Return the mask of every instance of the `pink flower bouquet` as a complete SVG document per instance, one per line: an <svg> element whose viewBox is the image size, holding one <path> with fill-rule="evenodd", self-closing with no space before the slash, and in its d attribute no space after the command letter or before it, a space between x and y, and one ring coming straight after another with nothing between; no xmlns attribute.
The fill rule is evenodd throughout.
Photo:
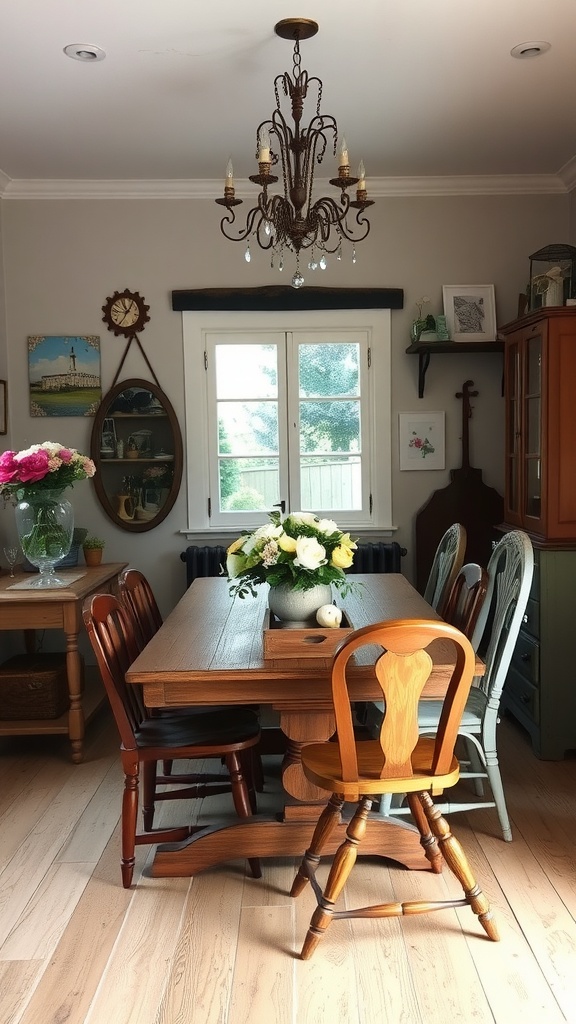
<svg viewBox="0 0 576 1024"><path fill-rule="evenodd" d="M7 451L0 456L0 495L5 498L14 496L18 501L43 491L61 491L78 481L95 476L95 466L93 461L76 450L53 442L47 441L19 452Z"/></svg>

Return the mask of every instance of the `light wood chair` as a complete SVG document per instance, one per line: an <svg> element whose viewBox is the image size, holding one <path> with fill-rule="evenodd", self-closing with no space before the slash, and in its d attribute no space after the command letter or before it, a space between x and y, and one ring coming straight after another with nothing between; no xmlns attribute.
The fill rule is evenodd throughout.
<svg viewBox="0 0 576 1024"><path fill-rule="evenodd" d="M249 817L255 810L255 796L242 769L242 753L257 745L261 734L254 713L235 708L199 715L166 715L157 718L149 717L139 687L126 684L125 673L139 652L132 621L116 597L104 593L88 599L83 611L84 620L121 739L120 749L125 781L122 809L122 878L125 889L131 886L135 860L135 845L179 841L191 835L191 826L160 830L152 828L156 800L187 799L231 791L238 817ZM202 759L222 756L227 767L229 778L224 784L208 785L204 783L162 791L157 790L157 784L175 785L180 779L176 776L157 776L157 762L166 758ZM143 812L144 834L136 833L140 768L143 773ZM260 862L252 858L249 862L254 877L261 877Z"/></svg>
<svg viewBox="0 0 576 1024"><path fill-rule="evenodd" d="M348 637L335 656L332 669L332 695L336 724L336 742L306 745L301 752L303 770L309 781L332 794L319 820L290 892L296 897L310 880L318 902L300 956L308 959L333 918L406 916L444 908L470 905L490 939L497 941L498 933L488 901L475 880L463 850L431 798L457 783L460 767L453 752L460 722L473 677L475 658L471 644L457 629L440 621L398 620L362 628ZM374 797L388 793L406 793L421 837L421 842L434 871L441 871L442 857L462 885L464 897L452 900L393 902L357 909L335 911L334 906L353 868ZM356 740L345 671L352 654L370 643L385 648L376 663L375 672L387 709L378 740ZM433 663L425 648L438 637L453 641L456 655L454 671L445 696L440 726L434 738L420 737L418 731L418 703ZM347 800L359 804L346 830L346 838L335 855L323 893L314 875L324 846L339 819L341 809Z"/></svg>
<svg viewBox="0 0 576 1024"><path fill-rule="evenodd" d="M465 527L456 522L445 532L438 545L424 592L424 598L443 618L447 600L457 575L463 565L467 538Z"/></svg>

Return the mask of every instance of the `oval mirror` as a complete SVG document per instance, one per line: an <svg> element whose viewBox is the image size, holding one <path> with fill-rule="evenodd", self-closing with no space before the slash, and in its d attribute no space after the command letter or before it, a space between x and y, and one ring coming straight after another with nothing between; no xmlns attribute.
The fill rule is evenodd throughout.
<svg viewBox="0 0 576 1024"><path fill-rule="evenodd" d="M103 397L94 421L91 440L91 456L98 468L93 480L98 498L105 512L115 524L126 530L141 532L152 529L164 520L172 508L180 488L183 464L182 436L176 415L170 402L158 386L146 380L134 378L119 382Z"/></svg>

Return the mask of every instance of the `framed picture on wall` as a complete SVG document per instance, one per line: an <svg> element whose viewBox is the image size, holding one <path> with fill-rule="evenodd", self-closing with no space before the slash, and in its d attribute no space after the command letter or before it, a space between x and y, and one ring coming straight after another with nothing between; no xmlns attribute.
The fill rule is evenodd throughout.
<svg viewBox="0 0 576 1024"><path fill-rule="evenodd" d="M495 285L443 285L443 305L451 340L458 342L492 341L496 339Z"/></svg>
<svg viewBox="0 0 576 1024"><path fill-rule="evenodd" d="M399 413L400 470L416 470L445 469L445 412L431 412Z"/></svg>
<svg viewBox="0 0 576 1024"><path fill-rule="evenodd" d="M7 384L6 380L0 380L0 435L4 435L7 434Z"/></svg>
<svg viewBox="0 0 576 1024"><path fill-rule="evenodd" d="M100 366L100 336L28 336L28 346L30 413L31 417L60 416L95 416L102 397Z"/></svg>

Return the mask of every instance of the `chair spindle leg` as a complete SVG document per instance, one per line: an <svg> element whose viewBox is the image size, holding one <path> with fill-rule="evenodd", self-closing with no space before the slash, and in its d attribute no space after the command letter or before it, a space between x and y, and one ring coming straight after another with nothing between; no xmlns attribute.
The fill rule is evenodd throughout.
<svg viewBox="0 0 576 1024"><path fill-rule="evenodd" d="M493 941L499 941L499 933L487 898L476 881L464 852L459 842L451 832L448 823L439 810L434 804L429 794L425 792L418 795L419 799L434 834L438 840L442 854L452 872L462 885L467 900L473 911L478 917L481 924L489 938Z"/></svg>
<svg viewBox="0 0 576 1024"><path fill-rule="evenodd" d="M233 800L237 815L241 818L251 817L252 810L247 782L242 770L241 760L237 752L226 755L225 760L230 776ZM248 862L250 866L253 878L258 878L262 877L262 872L259 858L250 858Z"/></svg>
<svg viewBox="0 0 576 1024"><path fill-rule="evenodd" d="M357 858L358 848L362 839L365 835L368 817L372 804L372 798L363 796L346 830L346 838L337 851L334 858L323 895L311 919L310 926L299 957L304 960L309 959L332 920L335 904L343 889Z"/></svg>
<svg viewBox="0 0 576 1024"><path fill-rule="evenodd" d="M344 803L344 798L334 793L321 814L316 826L308 849L305 854L291 888L290 895L295 898L302 892L311 877L315 872L319 862L321 851L339 821L340 812Z"/></svg>
<svg viewBox="0 0 576 1024"><path fill-rule="evenodd" d="M440 874L442 871L442 856L436 839L431 830L428 820L418 797L418 793L411 793L407 795L407 800L411 811L421 836L420 842L424 850L425 855L431 865L432 872Z"/></svg>

